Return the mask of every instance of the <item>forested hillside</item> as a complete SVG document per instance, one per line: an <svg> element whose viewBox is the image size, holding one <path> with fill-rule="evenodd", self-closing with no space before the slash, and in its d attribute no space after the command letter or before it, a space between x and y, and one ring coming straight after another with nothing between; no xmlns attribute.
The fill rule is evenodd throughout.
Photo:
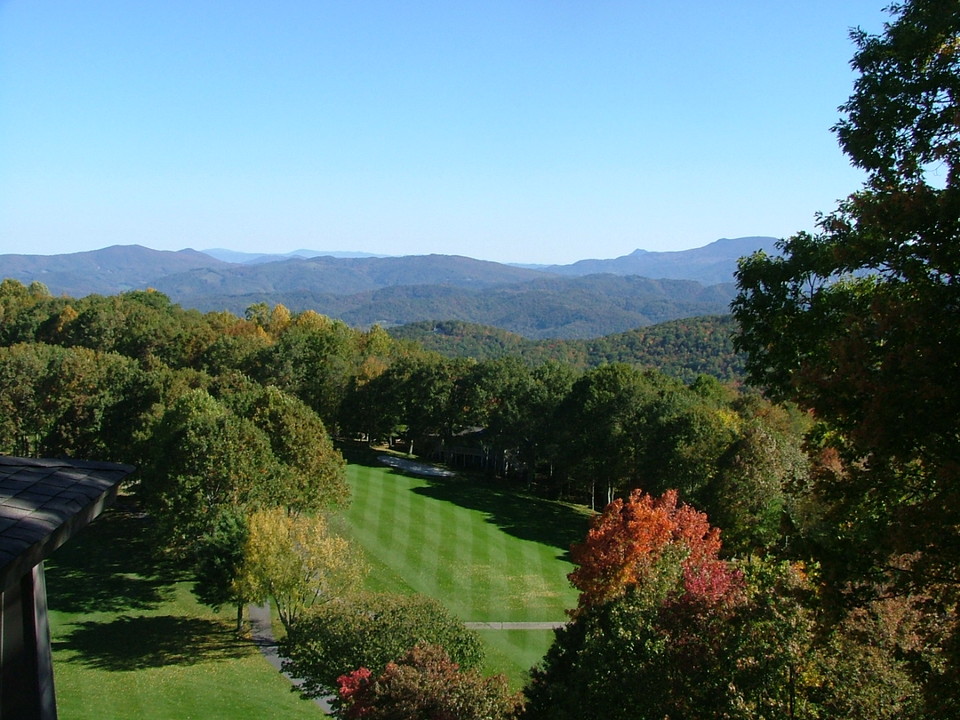
<svg viewBox="0 0 960 720"><path fill-rule="evenodd" d="M375 324L389 327L440 318L497 327L533 339L556 338L593 338L682 317L726 312L734 293L734 285L703 286L691 281L597 275L578 278L545 278L520 284L498 285L480 290L446 285L401 285L348 295L337 295L307 291L253 292L231 296L215 294L173 297L186 306L208 311L223 310L241 314L246 306L256 303L283 304L294 312L310 309L341 320L355 327L369 327Z"/></svg>
<svg viewBox="0 0 960 720"><path fill-rule="evenodd" d="M548 361L563 362L579 369L586 369L610 362L622 362L641 367L654 369L689 382L701 374L708 374L723 380L737 380L743 376L743 359L733 348L733 337L736 327L731 315L693 317L676 320L590 340L528 340L520 335L496 328L455 321L428 321L390 328L388 332L392 337L413 341L446 357L485 360L517 355L533 365Z"/></svg>

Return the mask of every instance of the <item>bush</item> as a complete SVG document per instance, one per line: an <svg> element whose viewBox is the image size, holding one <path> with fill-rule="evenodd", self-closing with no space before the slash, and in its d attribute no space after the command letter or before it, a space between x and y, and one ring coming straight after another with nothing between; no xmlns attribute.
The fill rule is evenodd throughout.
<svg viewBox="0 0 960 720"><path fill-rule="evenodd" d="M332 693L337 687L337 679L342 675L363 667L378 675L383 672L389 662L405 656L411 649L420 644L440 646L455 663L464 668L475 668L484 660L480 639L434 599L417 595L363 594L331 602L322 606L293 625L279 650L285 659L285 669L305 682L302 687L303 694L310 697Z"/></svg>
<svg viewBox="0 0 960 720"><path fill-rule="evenodd" d="M486 678L474 670L462 671L439 646L418 645L397 662L390 662L379 676L374 676L365 667L340 677L339 700L335 705L335 715L344 720L420 720L424 718L467 720L509 720L516 717L520 707L520 695L510 691L503 675Z"/></svg>

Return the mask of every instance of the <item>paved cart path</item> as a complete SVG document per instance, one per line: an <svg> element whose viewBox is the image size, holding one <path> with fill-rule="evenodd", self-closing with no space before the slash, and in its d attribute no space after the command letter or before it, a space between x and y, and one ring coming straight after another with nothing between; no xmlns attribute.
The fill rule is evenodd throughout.
<svg viewBox="0 0 960 720"><path fill-rule="evenodd" d="M255 644L270 664L285 675L295 687L299 688L303 682L282 671L282 662L277 649L277 643L272 631L270 610L269 603L261 606L249 605L248 610L248 616L251 627L251 636ZM314 700L326 714L331 715L330 701L332 697L316 698Z"/></svg>

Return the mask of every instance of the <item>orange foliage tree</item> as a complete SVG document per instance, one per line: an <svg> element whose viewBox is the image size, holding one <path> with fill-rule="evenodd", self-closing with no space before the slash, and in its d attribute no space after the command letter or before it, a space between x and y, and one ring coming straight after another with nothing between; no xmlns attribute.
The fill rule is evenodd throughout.
<svg viewBox="0 0 960 720"><path fill-rule="evenodd" d="M572 559L579 567L569 575L570 582L581 591L578 607L572 613L575 617L585 609L606 603L623 595L629 589L652 583L662 585L660 578L673 570L680 575L677 589L670 601L712 604L731 597L738 585L737 574L718 555L721 545L719 529L711 527L706 515L685 504L678 504L676 490L669 490L657 499L637 488L627 499L615 499L593 522L585 541L572 547Z"/></svg>

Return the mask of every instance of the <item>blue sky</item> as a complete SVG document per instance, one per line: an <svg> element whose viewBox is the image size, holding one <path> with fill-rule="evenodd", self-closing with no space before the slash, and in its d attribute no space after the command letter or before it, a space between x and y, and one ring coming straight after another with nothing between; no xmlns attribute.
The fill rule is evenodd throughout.
<svg viewBox="0 0 960 720"><path fill-rule="evenodd" d="M885 0L694 0L683 3L663 0L283 1L0 0L0 253L52 254L134 243L158 249L223 247L241 251L350 250L389 254L456 254L505 262L567 262L624 255L638 248L663 251L701 246L721 237L785 235L813 227L815 212L829 210L862 182L829 131L852 87L850 27L881 30Z"/></svg>

